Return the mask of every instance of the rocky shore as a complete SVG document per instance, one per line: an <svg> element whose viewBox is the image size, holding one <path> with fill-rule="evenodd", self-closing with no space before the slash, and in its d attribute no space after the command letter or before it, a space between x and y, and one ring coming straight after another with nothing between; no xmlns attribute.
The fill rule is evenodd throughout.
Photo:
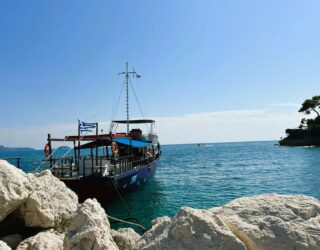
<svg viewBox="0 0 320 250"><path fill-rule="evenodd" d="M27 174L4 161L0 159L0 250L15 249L21 250L38 249L92 249L96 250L105 249L220 249L246 249L250 250L257 249L320 249L320 203L316 198L300 195L288 195L268 194L239 198L223 206L205 210L182 207L173 218L165 217L158 218L152 222L152 228L141 236L129 228L123 228L116 231L112 230L105 211L95 199L88 199L79 205L76 195L47 170L37 174Z"/></svg>

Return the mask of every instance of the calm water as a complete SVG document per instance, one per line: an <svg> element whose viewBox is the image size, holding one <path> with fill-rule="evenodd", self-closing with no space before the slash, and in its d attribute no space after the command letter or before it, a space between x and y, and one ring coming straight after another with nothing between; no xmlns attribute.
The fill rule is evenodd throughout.
<svg viewBox="0 0 320 250"><path fill-rule="evenodd" d="M243 143L229 143L209 144L203 148L196 145L170 145L162 147L161 163L156 176L136 192L128 194L125 198L135 217L145 226L149 226L152 219L165 215L173 216L181 206L190 206L196 208L207 208L222 205L235 198L245 195L251 195L270 192L274 192L286 194L304 194L313 196L320 199L320 147L302 147L281 147L273 146L275 142L247 142ZM114 216L123 218L128 216L120 200L106 207L107 213ZM34 151L5 154L0 153L0 157L20 155L24 155L23 167L28 170L31 166L26 160L31 160ZM42 155L42 150L36 153Z"/></svg>

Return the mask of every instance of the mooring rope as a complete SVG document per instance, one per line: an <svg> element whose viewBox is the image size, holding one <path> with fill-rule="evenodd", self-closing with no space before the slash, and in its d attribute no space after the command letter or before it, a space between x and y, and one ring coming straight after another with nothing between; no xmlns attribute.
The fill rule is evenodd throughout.
<svg viewBox="0 0 320 250"><path fill-rule="evenodd" d="M116 185L118 184L115 178L111 178L113 185L114 188L121 201L122 201L124 205L126 210L127 210L129 217L130 217L137 223L133 223L140 226L139 227L146 231L146 230L141 224L135 217L133 217L132 213L129 207L124 199L121 194Z"/></svg>
<svg viewBox="0 0 320 250"><path fill-rule="evenodd" d="M114 216L107 215L108 218L115 221L128 224L131 225L133 225L139 227L142 231L143 233L147 231L145 227L144 227L140 224L124 220L113 217Z"/></svg>

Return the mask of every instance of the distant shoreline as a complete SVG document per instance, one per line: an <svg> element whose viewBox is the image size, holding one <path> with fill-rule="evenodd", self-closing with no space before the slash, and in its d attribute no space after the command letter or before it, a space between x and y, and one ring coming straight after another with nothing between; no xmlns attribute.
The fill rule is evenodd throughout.
<svg viewBox="0 0 320 250"><path fill-rule="evenodd" d="M36 149L28 147L8 147L0 145L0 152L9 152L13 151L11 152L22 151L32 151L36 150Z"/></svg>

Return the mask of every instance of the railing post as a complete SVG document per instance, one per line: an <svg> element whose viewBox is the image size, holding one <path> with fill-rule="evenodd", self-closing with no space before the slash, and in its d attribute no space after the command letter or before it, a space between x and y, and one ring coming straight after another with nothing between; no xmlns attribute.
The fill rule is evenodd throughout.
<svg viewBox="0 0 320 250"><path fill-rule="evenodd" d="M85 159L83 159L83 177L85 177Z"/></svg>
<svg viewBox="0 0 320 250"><path fill-rule="evenodd" d="M100 158L100 175L102 175L102 158Z"/></svg>
<svg viewBox="0 0 320 250"><path fill-rule="evenodd" d="M71 164L70 159L68 159L69 169L69 177L72 177L72 162Z"/></svg>

